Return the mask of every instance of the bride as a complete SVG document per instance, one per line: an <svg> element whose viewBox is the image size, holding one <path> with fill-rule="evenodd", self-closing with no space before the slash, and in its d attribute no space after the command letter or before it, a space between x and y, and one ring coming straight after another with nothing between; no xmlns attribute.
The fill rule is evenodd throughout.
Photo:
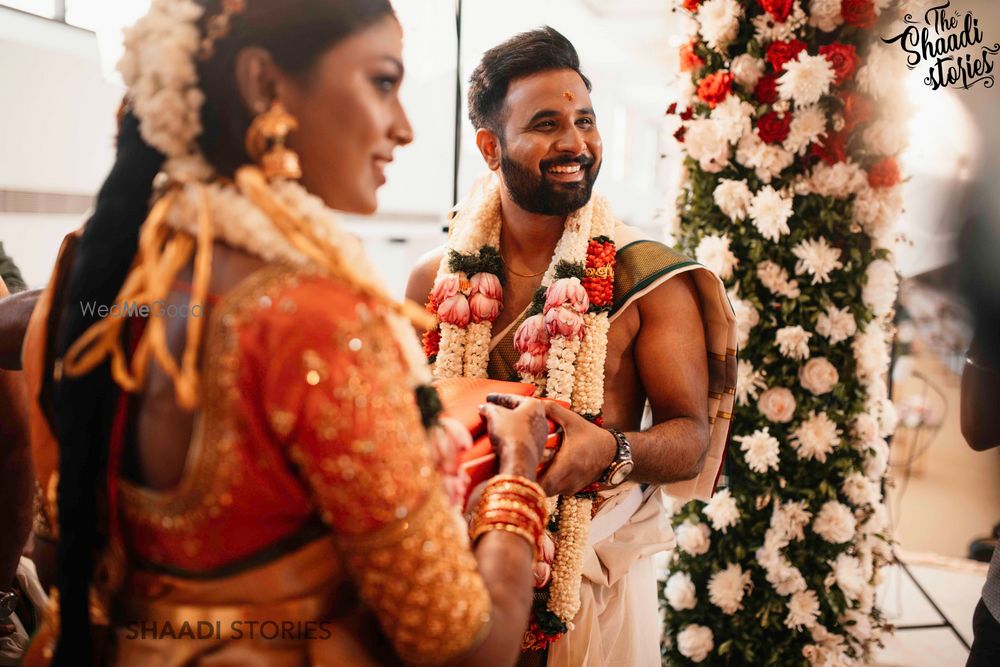
<svg viewBox="0 0 1000 667"><path fill-rule="evenodd" d="M37 536L57 544L56 594L24 664L79 664L88 653L99 664L513 664L531 604L532 564L546 519L543 494L534 479L546 432L543 410L533 399L482 408L501 459L500 475L488 483L473 512L471 532L446 493L456 445L440 411L411 323L427 324L424 310L389 298L357 240L342 230L332 209L371 214L393 152L413 139L398 93L403 74L400 27L387 0L153 0L149 13L126 33L126 52L119 68L129 89L120 119L117 158L86 228L61 254L55 274L33 315L25 345L36 474L42 494Z"/></svg>

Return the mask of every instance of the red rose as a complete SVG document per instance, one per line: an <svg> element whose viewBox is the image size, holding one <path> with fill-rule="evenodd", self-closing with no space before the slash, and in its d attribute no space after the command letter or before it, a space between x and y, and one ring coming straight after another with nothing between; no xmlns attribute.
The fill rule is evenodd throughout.
<svg viewBox="0 0 1000 667"><path fill-rule="evenodd" d="M775 19L780 22L784 22L790 14L793 4L793 0L757 0L760 7Z"/></svg>
<svg viewBox="0 0 1000 667"><path fill-rule="evenodd" d="M843 104L841 111L845 123L844 130L846 133L852 131L859 126L868 122L873 118L874 112L873 102L870 97L860 93L852 91L843 91L839 96Z"/></svg>
<svg viewBox="0 0 1000 667"><path fill-rule="evenodd" d="M684 111L682 111L679 115L682 120L687 121L692 119L694 115L694 111L691 107L687 107Z"/></svg>
<svg viewBox="0 0 1000 667"><path fill-rule="evenodd" d="M835 85L839 85L852 77L860 61L858 57L854 46L841 43L831 43L831 44L819 47L818 52L826 58L830 64L835 74Z"/></svg>
<svg viewBox="0 0 1000 667"><path fill-rule="evenodd" d="M842 0L841 9L841 13L846 23L855 27L866 29L873 27L876 20L876 16L872 0Z"/></svg>
<svg viewBox="0 0 1000 667"><path fill-rule="evenodd" d="M691 12L695 12L698 8L702 1L703 0L684 0L683 7L687 10Z"/></svg>
<svg viewBox="0 0 1000 667"><path fill-rule="evenodd" d="M777 112L771 111L760 118L757 122L757 127L760 138L765 142L773 144L783 142L789 133L792 117L792 113L778 114Z"/></svg>
<svg viewBox="0 0 1000 667"><path fill-rule="evenodd" d="M680 63L680 69L682 72L695 71L704 66L705 62L699 57L695 51L695 47L697 44L697 39L693 39L680 47L679 53Z"/></svg>
<svg viewBox="0 0 1000 667"><path fill-rule="evenodd" d="M791 40L773 42L767 47L766 59L772 66L776 74L782 73L784 65L797 57L799 53L805 50L807 46L803 41L796 39Z"/></svg>
<svg viewBox="0 0 1000 667"><path fill-rule="evenodd" d="M776 78L771 75L764 75L759 79L754 91L754 95L758 102L762 104L772 104L778 100L778 95L776 85Z"/></svg>
<svg viewBox="0 0 1000 667"><path fill-rule="evenodd" d="M727 71L718 71L704 77L699 84L697 90L697 94L699 98L708 104L710 108L715 108L718 104L726 99L731 91L734 78L733 74Z"/></svg>
<svg viewBox="0 0 1000 667"><path fill-rule="evenodd" d="M868 181L871 187L876 188L881 188L894 186L900 182L900 172L896 160L890 156L882 159L871 166L868 171Z"/></svg>
<svg viewBox="0 0 1000 667"><path fill-rule="evenodd" d="M846 160L846 150L845 146L846 136L846 132L837 132L828 135L824 138L811 145L810 151L813 156L820 158L828 164L832 165Z"/></svg>

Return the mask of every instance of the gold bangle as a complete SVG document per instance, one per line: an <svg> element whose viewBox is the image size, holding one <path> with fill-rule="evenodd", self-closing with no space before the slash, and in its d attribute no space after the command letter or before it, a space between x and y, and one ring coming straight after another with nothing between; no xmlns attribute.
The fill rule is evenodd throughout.
<svg viewBox="0 0 1000 667"><path fill-rule="evenodd" d="M499 521L519 525L527 530L540 535L542 528L541 523L533 516L510 509L491 509L483 512L477 517L476 524L495 523Z"/></svg>
<svg viewBox="0 0 1000 667"><path fill-rule="evenodd" d="M544 520L544 509L527 503L519 499L499 497L494 494L486 495L484 494L477 508L477 512L482 508L517 508L532 512L537 516L540 521Z"/></svg>
<svg viewBox="0 0 1000 667"><path fill-rule="evenodd" d="M483 535L487 532L496 531L503 531L517 535L525 539L531 547L532 551L532 559L536 561L538 553L538 547L535 539L529 532L520 527L504 523L493 523L479 526L475 528L471 536L472 543L475 543Z"/></svg>
<svg viewBox="0 0 1000 667"><path fill-rule="evenodd" d="M506 483L531 491L539 498L543 500L546 496L539 484L522 476L516 475L502 474L504 475L497 475L490 479L487 484L486 489L489 489L499 484Z"/></svg>
<svg viewBox="0 0 1000 667"><path fill-rule="evenodd" d="M545 508L545 499L527 491L520 487L504 484L499 485L484 490L490 494L503 497L513 497L524 501L538 507Z"/></svg>

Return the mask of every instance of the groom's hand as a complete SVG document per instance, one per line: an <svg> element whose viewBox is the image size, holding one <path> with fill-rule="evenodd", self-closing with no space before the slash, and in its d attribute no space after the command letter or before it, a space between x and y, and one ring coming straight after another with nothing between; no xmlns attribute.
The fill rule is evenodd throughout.
<svg viewBox="0 0 1000 667"><path fill-rule="evenodd" d="M562 443L551 464L538 480L547 496L574 494L598 481L615 458L617 451L617 444L613 435L608 431L590 422L583 417L551 401L544 401L546 416L563 428Z"/></svg>

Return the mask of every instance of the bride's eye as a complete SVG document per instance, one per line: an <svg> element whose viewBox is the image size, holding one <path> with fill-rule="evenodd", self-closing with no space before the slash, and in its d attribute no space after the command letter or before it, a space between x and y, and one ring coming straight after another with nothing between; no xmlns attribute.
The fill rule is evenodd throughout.
<svg viewBox="0 0 1000 667"><path fill-rule="evenodd" d="M397 86L400 80L398 76L386 75L380 75L372 78L372 82L376 89L383 93L391 93Z"/></svg>

